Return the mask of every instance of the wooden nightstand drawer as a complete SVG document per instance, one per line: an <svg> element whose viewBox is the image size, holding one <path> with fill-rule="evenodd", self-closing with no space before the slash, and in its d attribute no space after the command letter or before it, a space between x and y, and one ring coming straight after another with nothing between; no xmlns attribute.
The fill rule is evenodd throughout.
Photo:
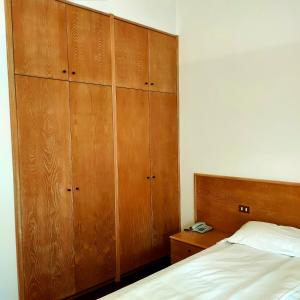
<svg viewBox="0 0 300 300"><path fill-rule="evenodd" d="M171 248L171 258L172 264L179 261L190 256L199 252L215 244L219 241L227 237L228 235L224 233L214 230L213 230L203 234L189 231L187 232L181 232L170 236Z"/></svg>
<svg viewBox="0 0 300 300"><path fill-rule="evenodd" d="M203 250L204 249L193 245L192 245L182 242L175 240L171 240L171 259L172 263L174 263L181 260L186 258Z"/></svg>

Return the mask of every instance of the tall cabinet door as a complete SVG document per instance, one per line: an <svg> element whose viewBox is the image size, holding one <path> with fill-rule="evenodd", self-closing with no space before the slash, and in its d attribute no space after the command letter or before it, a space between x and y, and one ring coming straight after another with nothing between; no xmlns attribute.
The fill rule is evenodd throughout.
<svg viewBox="0 0 300 300"><path fill-rule="evenodd" d="M68 82L57 80L44 79L22 76L16 76L16 89L19 145L21 198L22 214L22 249L24 258L24 264L25 298L33 300L48 299L60 299L75 293L74 282L73 227L71 180L70 131Z"/></svg>
<svg viewBox="0 0 300 300"><path fill-rule="evenodd" d="M66 44L67 37L65 11L65 4L57 1L49 0L12 0L13 25L15 73L49 78L64 79L68 79L67 42Z"/></svg>
<svg viewBox="0 0 300 300"><path fill-rule="evenodd" d="M68 48L69 58L70 80L75 81L91 83L111 84L112 80L111 61L111 47L110 24L110 16L105 15L81 8L70 5L67 5L68 33Z"/></svg>
<svg viewBox="0 0 300 300"><path fill-rule="evenodd" d="M116 67L116 85L119 87L124 87L148 90L148 83L149 79L148 70L148 29L119 20L115 20L115 45Z"/></svg>
<svg viewBox="0 0 300 300"><path fill-rule="evenodd" d="M124 273L149 262L151 251L152 217L150 191L149 128L149 109L148 92L138 90L117 88L117 118L118 140L119 200L119 220L121 273Z"/></svg>
<svg viewBox="0 0 300 300"><path fill-rule="evenodd" d="M150 90L155 91L176 93L177 91L177 38L173 36L166 35L149 29L149 70Z"/></svg>
<svg viewBox="0 0 300 300"><path fill-rule="evenodd" d="M152 180L152 194L153 216L153 253L156 258L169 254L169 236L179 231L179 203L178 170L178 128L177 99L176 94L154 92L150 92L151 122L151 158Z"/></svg>
<svg viewBox="0 0 300 300"><path fill-rule="evenodd" d="M88 288L105 281L114 278L115 272L115 215L114 192L114 168L112 114L112 93L111 88L92 84L76 83L70 83L71 122L72 126L72 150L74 194L75 262L76 287L78 291Z"/></svg>

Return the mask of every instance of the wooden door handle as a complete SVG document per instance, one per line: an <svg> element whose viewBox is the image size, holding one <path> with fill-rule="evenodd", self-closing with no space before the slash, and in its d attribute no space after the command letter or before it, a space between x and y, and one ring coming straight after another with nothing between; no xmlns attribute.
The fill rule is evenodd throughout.
<svg viewBox="0 0 300 300"><path fill-rule="evenodd" d="M67 191L70 192L73 190L71 188L67 188Z"/></svg>
<svg viewBox="0 0 300 300"><path fill-rule="evenodd" d="M62 73L66 73L68 71L64 69L62 72Z"/></svg>
<svg viewBox="0 0 300 300"><path fill-rule="evenodd" d="M72 74L75 75L77 73L74 71L72 71Z"/></svg>
<svg viewBox="0 0 300 300"><path fill-rule="evenodd" d="M81 189L78 187L76 187L75 190L79 191Z"/></svg>

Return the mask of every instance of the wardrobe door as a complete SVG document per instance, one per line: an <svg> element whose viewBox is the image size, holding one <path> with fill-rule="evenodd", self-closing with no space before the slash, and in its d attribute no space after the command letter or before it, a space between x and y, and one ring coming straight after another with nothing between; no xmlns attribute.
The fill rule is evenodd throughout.
<svg viewBox="0 0 300 300"><path fill-rule="evenodd" d="M176 94L154 92L150 92L151 122L151 158L152 180L152 194L153 216L153 255L158 258L169 254L169 236L179 231L179 198L178 175L178 124L177 99Z"/></svg>
<svg viewBox="0 0 300 300"><path fill-rule="evenodd" d="M68 78L67 69L68 71L67 48L67 38L65 14L65 4L57 1L49 0L12 0L13 35L14 41L14 53L15 73L49 78L64 79Z"/></svg>
<svg viewBox="0 0 300 300"><path fill-rule="evenodd" d="M155 31L149 30L149 71L150 89L153 91L168 92L177 93L177 37L171 36L161 33Z"/></svg>
<svg viewBox="0 0 300 300"><path fill-rule="evenodd" d="M91 83L111 84L112 80L111 69L111 48L110 25L110 16L105 15L81 8L70 5L67 5L68 40L68 44L70 79L71 81L75 81Z"/></svg>
<svg viewBox="0 0 300 300"><path fill-rule="evenodd" d="M71 180L70 133L69 105L68 82L58 80L42 79L24 76L16 76L16 91L19 142L21 207L22 229L22 250L24 259L23 272L25 284L25 299L35 300L46 299L61 299L74 293L74 283L73 226Z"/></svg>
<svg viewBox="0 0 300 300"><path fill-rule="evenodd" d="M115 20L115 46L116 68L116 85L120 87L124 87L149 90L148 89L148 32L145 28L125 22L126 21Z"/></svg>
<svg viewBox="0 0 300 300"><path fill-rule="evenodd" d="M114 278L115 274L115 225L114 180L113 136L112 121L112 94L111 87L91 84L75 83L70 83L71 122L72 126L72 151L74 194L75 264L76 287L78 291L85 289Z"/></svg>
<svg viewBox="0 0 300 300"><path fill-rule="evenodd" d="M150 186L149 134L149 110L148 93L140 90L117 88L117 118L118 144L119 196L119 213L120 253L120 261L121 273L125 273L150 261L151 247L152 243L151 240L152 228L151 221L152 214L151 209Z"/></svg>

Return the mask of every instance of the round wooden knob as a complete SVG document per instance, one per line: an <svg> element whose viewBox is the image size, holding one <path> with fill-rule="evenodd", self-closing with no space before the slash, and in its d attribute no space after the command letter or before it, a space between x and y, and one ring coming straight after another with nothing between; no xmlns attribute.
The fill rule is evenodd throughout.
<svg viewBox="0 0 300 300"><path fill-rule="evenodd" d="M71 73L74 75L77 73L74 71Z"/></svg>

